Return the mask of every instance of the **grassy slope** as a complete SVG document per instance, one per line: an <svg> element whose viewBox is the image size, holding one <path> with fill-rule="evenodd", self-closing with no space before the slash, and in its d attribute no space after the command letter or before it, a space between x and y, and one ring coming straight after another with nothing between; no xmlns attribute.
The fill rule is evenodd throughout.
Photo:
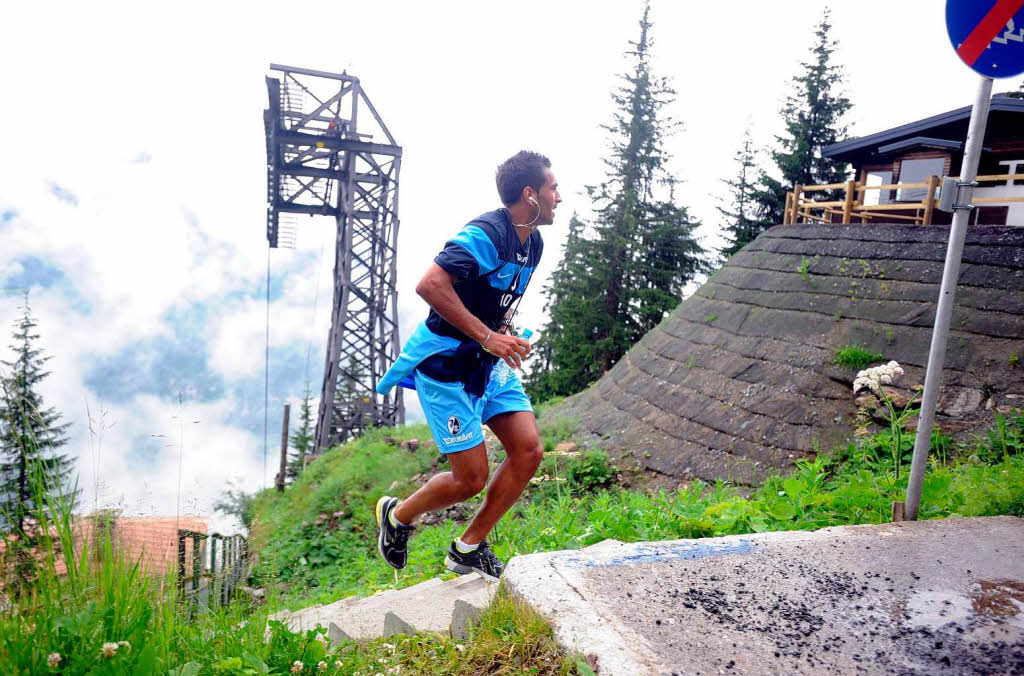
<svg viewBox="0 0 1024 676"><path fill-rule="evenodd" d="M684 490L650 493L626 490L609 484L615 473L599 451L574 457L549 455L538 474L549 478L532 487L492 533L491 542L502 558L537 551L582 547L609 538L627 541L701 537L772 530L811 529L835 525L889 521L892 501L904 499L907 463L895 477L887 433L868 437L813 462L802 462L791 476L772 476L748 498L738 494L724 482L711 487L696 481ZM301 480L282 495L264 494L258 502L254 541L262 553L262 573L281 583L284 604L292 608L395 586L406 586L444 573L443 551L462 526L452 519L419 527L411 543L409 566L397 575L375 555L372 505L382 492L405 495L415 489L437 455L430 443L414 454L383 442L384 436L430 438L424 425L393 431L379 431L330 452L313 464ZM951 449L946 439L936 450L924 484L921 518L1002 514L1024 515L1024 452L1024 415L1017 414L987 438ZM548 421L541 415L542 434L548 451L572 433L567 421ZM912 451L913 438L903 435L904 464ZM345 515L322 519L340 509Z"/></svg>

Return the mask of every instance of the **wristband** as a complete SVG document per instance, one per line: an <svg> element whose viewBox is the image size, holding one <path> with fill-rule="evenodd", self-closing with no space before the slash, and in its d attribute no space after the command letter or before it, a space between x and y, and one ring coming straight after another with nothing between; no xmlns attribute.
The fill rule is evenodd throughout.
<svg viewBox="0 0 1024 676"><path fill-rule="evenodd" d="M481 348L486 352L491 353L486 347L486 344L489 340L492 335L492 330L489 329L487 335L484 340L481 344Z"/></svg>

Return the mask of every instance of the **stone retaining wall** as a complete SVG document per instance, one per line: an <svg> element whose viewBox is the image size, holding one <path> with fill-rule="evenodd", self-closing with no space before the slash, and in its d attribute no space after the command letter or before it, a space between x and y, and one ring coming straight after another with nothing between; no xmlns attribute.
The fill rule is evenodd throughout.
<svg viewBox="0 0 1024 676"><path fill-rule="evenodd" d="M798 225L773 227L737 254L593 386L566 401L555 413L578 417L584 429L600 437L615 456L628 453L649 470L679 478L728 478L742 484L754 483L767 471L787 469L798 457L812 458L817 447L825 451L851 437L857 406L851 387L857 370L834 365L837 349L855 344L900 362L906 370L904 395L923 380L949 230L948 226L873 225ZM991 420L991 409L1024 408L1024 227L980 226L968 230L936 423L945 431L958 433Z"/></svg>

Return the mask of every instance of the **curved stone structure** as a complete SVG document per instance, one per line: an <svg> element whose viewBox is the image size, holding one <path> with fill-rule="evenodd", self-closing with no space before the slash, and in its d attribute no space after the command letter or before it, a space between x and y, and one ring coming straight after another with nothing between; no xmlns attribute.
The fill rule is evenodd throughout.
<svg viewBox="0 0 1024 676"><path fill-rule="evenodd" d="M813 457L816 448L827 450L851 437L857 406L851 387L857 369L836 366L837 350L855 344L900 362L908 372L901 382L904 397L923 380L948 236L948 226L866 225L797 225L773 227L737 254L593 386L563 403L557 412L578 417L584 430L603 437L602 445L618 456L629 453L648 469L673 477L726 478L742 484L754 483L769 470L784 470L800 457ZM953 433L992 419L990 409L1024 408L1024 227L982 226L968 229L936 425Z"/></svg>

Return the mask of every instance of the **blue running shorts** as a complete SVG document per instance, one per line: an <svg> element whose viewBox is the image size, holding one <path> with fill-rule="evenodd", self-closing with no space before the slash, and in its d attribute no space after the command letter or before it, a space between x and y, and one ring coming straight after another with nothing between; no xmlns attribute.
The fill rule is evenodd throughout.
<svg viewBox="0 0 1024 676"><path fill-rule="evenodd" d="M503 371L508 376L503 379L499 361L495 366L482 398L467 393L460 382L440 382L425 375L418 370L414 371L414 379L417 393L439 451L445 454L467 450L483 442L482 424L498 414L523 411L534 412L530 400L524 391L516 371Z"/></svg>

